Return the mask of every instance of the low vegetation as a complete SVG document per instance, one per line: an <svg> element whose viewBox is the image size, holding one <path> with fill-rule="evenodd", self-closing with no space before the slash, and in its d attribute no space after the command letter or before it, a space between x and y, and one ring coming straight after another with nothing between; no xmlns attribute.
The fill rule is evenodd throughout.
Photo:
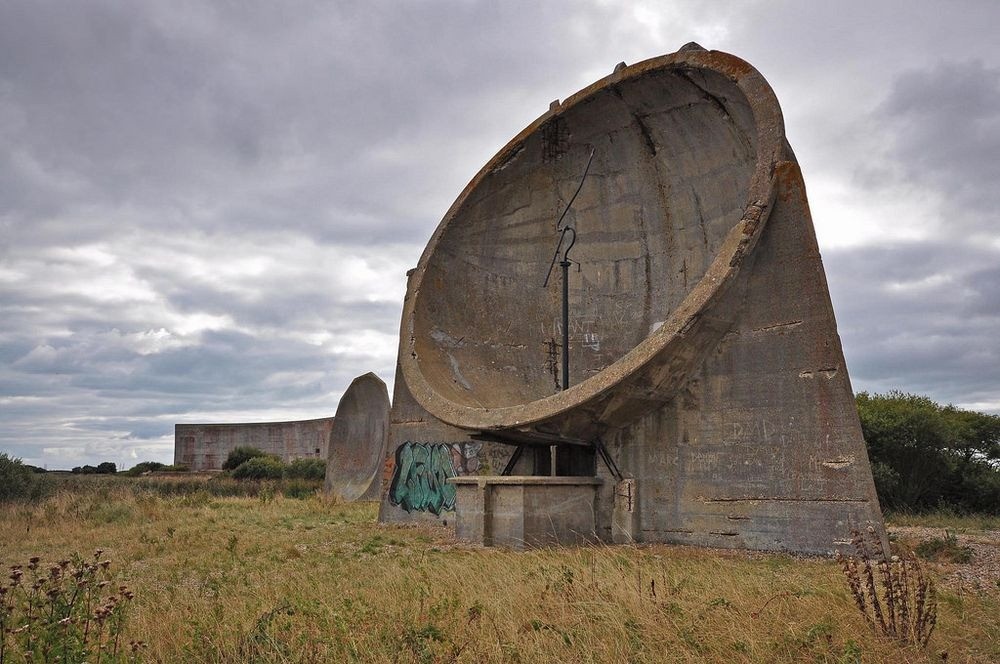
<svg viewBox="0 0 1000 664"><path fill-rule="evenodd" d="M233 479L242 480L248 479L252 480L275 479L281 479L284 475L285 465L279 458L271 456L261 456L248 459L231 471Z"/></svg>
<svg viewBox="0 0 1000 664"><path fill-rule="evenodd" d="M74 474L115 474L117 470L116 464L112 462L101 462L96 466L88 465L73 467L71 471Z"/></svg>
<svg viewBox="0 0 1000 664"><path fill-rule="evenodd" d="M955 534L945 529L943 536L931 538L920 542L915 548L915 553L923 559L941 562L949 562L965 564L972 561L973 553L971 547L960 545Z"/></svg>
<svg viewBox="0 0 1000 664"><path fill-rule="evenodd" d="M125 643L122 638L129 605L135 594L124 585L116 585L111 570L112 560L102 558L103 550L97 549L90 560L85 560L78 554L45 564L39 556L32 556L26 563L8 566L8 582L0 587L0 664L17 661L69 663L95 661L113 662L138 659L143 643L136 641Z"/></svg>
<svg viewBox="0 0 1000 664"><path fill-rule="evenodd" d="M854 556L838 556L857 608L871 630L905 645L913 644L926 649L937 622L937 606L936 589L919 560L913 555L890 555L872 529L869 533L853 532Z"/></svg>
<svg viewBox="0 0 1000 664"><path fill-rule="evenodd" d="M596 547L516 552L457 545L443 528L377 525L374 504L336 505L314 490L301 499L288 499L274 484L182 478L68 477L52 495L41 502L0 505L0 563L5 569L36 557L48 563L103 548L100 560L113 559L111 591L125 584L133 594L119 638L118 658L146 661L239 662L857 662L888 663L949 661L992 662L1000 660L1000 589L973 593L939 585L936 627L926 648L875 634L859 612L837 561L664 546ZM218 481L218 487L258 487L256 496L221 496L209 492ZM202 489L169 494L163 485L185 486L200 480ZM944 573L948 564L927 563L929 579ZM129 644L148 643L133 653Z"/></svg>
<svg viewBox="0 0 1000 664"><path fill-rule="evenodd" d="M165 464L153 461L148 461L144 462L140 462L122 473L128 476L135 477L148 473L159 471L165 467Z"/></svg>

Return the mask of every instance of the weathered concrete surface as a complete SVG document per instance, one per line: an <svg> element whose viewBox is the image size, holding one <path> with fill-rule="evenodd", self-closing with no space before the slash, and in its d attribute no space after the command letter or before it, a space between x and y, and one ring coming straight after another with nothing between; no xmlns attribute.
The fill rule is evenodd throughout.
<svg viewBox="0 0 1000 664"><path fill-rule="evenodd" d="M599 478L589 477L476 476L452 478L448 481L457 487L457 507L456 536L461 539L473 541L484 545L514 548L555 545L573 545L596 541L596 489L602 482Z"/></svg>
<svg viewBox="0 0 1000 664"><path fill-rule="evenodd" d="M777 165L778 200L755 251L735 323L683 388L664 407L609 435L606 441L623 469L636 478L638 539L826 554L847 544L851 529L873 524L882 532L881 517L816 241L798 168L792 161ZM612 509L610 499L602 494L604 512Z"/></svg>
<svg viewBox="0 0 1000 664"><path fill-rule="evenodd" d="M341 501L378 500L380 496L380 479L388 436L390 402L385 383L373 373L368 373L354 379L339 402L330 435L324 490Z"/></svg>
<svg viewBox="0 0 1000 664"><path fill-rule="evenodd" d="M622 68L552 108L504 147L467 186L437 228L409 281L404 307L387 471L398 467L399 450L433 442L465 449L474 432L555 434L565 439L604 440L631 485L630 513L613 499L618 487L603 465L596 527L603 538L830 553L850 539L850 529L870 526L885 533L800 174L785 137L780 108L768 84L752 66L734 56L689 45L677 53ZM559 288L541 288L556 242L555 222L575 188L592 149L595 155L591 171L567 218L578 231L573 256L581 268L570 276L570 387L558 392ZM401 510L388 493L381 510L383 521L422 515L420 500ZM523 458L515 472L537 474L541 457ZM438 476L469 474L439 466ZM504 451L497 450L493 469L501 468ZM408 474L422 477L407 455Z"/></svg>
<svg viewBox="0 0 1000 664"><path fill-rule="evenodd" d="M403 314L404 338L400 361L406 382L419 403L445 422L468 429L500 429L530 425L582 437L629 422L656 407L682 383L732 322L732 308L714 306L739 278L741 263L759 236L774 196L773 165L789 156L775 99L758 72L731 56L699 51L676 54L625 68L553 108L505 147L474 179L452 207L430 241L412 279ZM597 150L591 173L570 213L578 235L573 255L581 270L571 275L571 389L559 393L548 344L559 339L559 288L541 289L556 240L554 221L577 184L592 149ZM453 305L459 295L469 306Z"/></svg>
<svg viewBox="0 0 1000 664"><path fill-rule="evenodd" d="M303 458L326 458L330 433L335 418L321 418L312 420L281 422L204 424L175 424L175 448L174 463L187 465L193 471L220 470L228 455L235 447L250 446L278 456L286 462Z"/></svg>
<svg viewBox="0 0 1000 664"><path fill-rule="evenodd" d="M397 365L390 415L389 437L382 478L381 500L379 522L430 522L450 526L455 524L455 489L446 478L473 474L499 474L512 452L510 446L472 441L468 435L472 432L446 424L428 413L413 397ZM426 452L429 447L428 461L446 462L436 464L400 464L398 460L412 460L413 451ZM515 471L528 474L534 470L526 458ZM451 459L450 465L440 452L445 448Z"/></svg>

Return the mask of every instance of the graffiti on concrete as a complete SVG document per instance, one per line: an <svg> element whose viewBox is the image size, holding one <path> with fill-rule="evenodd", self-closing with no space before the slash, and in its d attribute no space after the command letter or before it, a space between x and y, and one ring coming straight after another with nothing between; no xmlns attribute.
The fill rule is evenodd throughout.
<svg viewBox="0 0 1000 664"><path fill-rule="evenodd" d="M458 475L462 475L474 473L479 470L480 466L479 454L482 447L482 442L470 442L466 443L454 443L450 445L453 464Z"/></svg>
<svg viewBox="0 0 1000 664"><path fill-rule="evenodd" d="M454 511L456 491L455 486L447 482L448 478L475 471L479 466L478 456L481 443L421 443L405 442L396 449L394 467L389 489L389 500L392 505L398 506L408 512L424 511L439 515L444 511Z"/></svg>

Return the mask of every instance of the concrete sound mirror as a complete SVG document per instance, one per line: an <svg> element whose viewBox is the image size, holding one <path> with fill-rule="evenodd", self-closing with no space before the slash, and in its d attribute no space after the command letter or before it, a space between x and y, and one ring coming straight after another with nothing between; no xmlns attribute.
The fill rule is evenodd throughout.
<svg viewBox="0 0 1000 664"><path fill-rule="evenodd" d="M403 313L380 518L384 521L435 520L457 526L460 535L508 545L584 540L666 542L827 554L849 543L852 529L884 529L798 164L786 140L778 99L759 72L735 56L689 44L676 53L625 66L559 103L516 136L475 176L445 215L409 278ZM563 283L566 287L567 324L561 318Z"/></svg>

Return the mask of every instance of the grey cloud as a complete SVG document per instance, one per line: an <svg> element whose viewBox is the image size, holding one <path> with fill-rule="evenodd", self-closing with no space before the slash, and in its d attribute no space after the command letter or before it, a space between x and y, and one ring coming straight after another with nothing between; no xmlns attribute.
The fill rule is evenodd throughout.
<svg viewBox="0 0 1000 664"><path fill-rule="evenodd" d="M23 123L16 133L15 147L40 162L42 167L77 181L78 196L56 196L66 206L95 199L112 208L130 204L171 206L182 213L162 220L179 229L197 208L208 209L215 223L235 229L278 227L301 230L317 226L317 212L334 201L371 230L381 226L380 240L416 226L414 218L400 220L395 202L421 200L420 186L398 168L369 162L373 151L411 146L415 137L430 148L451 138L441 130L465 134L489 117L499 98L528 87L550 69L563 51L545 48L545 40L528 40L511 49L505 31L487 30L470 34L470 25L502 21L512 32L559 34L563 16L553 9L533 17L515 7L368 5L351 8L322 4L303 5L296 13L265 4L250 12L196 5L109 3L82 5L16 3L7 7L0 39L7 104ZM498 66L488 83L481 76L481 63L489 58ZM420 158L442 165L442 155L427 148ZM334 231L343 240L352 229L350 222Z"/></svg>
<svg viewBox="0 0 1000 664"><path fill-rule="evenodd" d="M890 154L906 178L919 184L938 188L955 208L945 211L949 222L966 218L966 208L989 214L991 223L1000 202L1000 192L996 185L1000 177L1000 78L1000 68L988 67L981 61L942 62L928 70L911 70L899 75L880 111L884 122L893 128L895 138Z"/></svg>
<svg viewBox="0 0 1000 664"><path fill-rule="evenodd" d="M825 252L825 260L841 335L855 388L879 391L901 389L929 395L944 402L959 403L996 402L996 376L1000 374L1000 309L981 306L984 297L995 297L996 281L982 278L996 272L997 250L971 247L961 242L931 241Z"/></svg>

